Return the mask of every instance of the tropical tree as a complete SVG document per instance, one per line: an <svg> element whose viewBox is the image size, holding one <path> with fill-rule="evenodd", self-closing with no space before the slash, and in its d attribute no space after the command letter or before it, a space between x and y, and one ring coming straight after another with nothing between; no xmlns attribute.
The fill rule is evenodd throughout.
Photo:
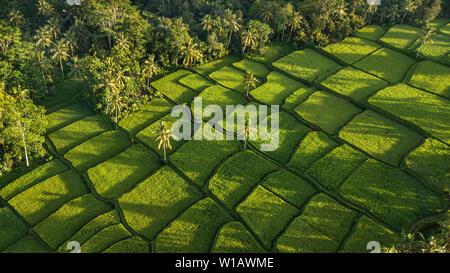
<svg viewBox="0 0 450 273"><path fill-rule="evenodd" d="M420 43L420 45L418 49L417 48L417 53L416 58L418 57L421 52L423 46L428 42L432 42L431 40L433 33L434 35L435 29L433 28L431 28L427 26L423 28L420 36L418 39L418 40Z"/></svg>
<svg viewBox="0 0 450 273"><path fill-rule="evenodd" d="M304 20L300 12L294 11L292 15L289 20L288 26L290 27L289 39L291 39L292 33L301 27L303 20Z"/></svg>
<svg viewBox="0 0 450 273"><path fill-rule="evenodd" d="M58 18L59 17L53 17L48 20L48 22L49 30L52 34L55 41L57 41L58 34L60 33L60 22Z"/></svg>
<svg viewBox="0 0 450 273"><path fill-rule="evenodd" d="M51 4L44 0L39 0L37 4L38 8L38 13L46 17L51 16L53 13L54 15L54 10Z"/></svg>
<svg viewBox="0 0 450 273"><path fill-rule="evenodd" d="M117 38L116 43L116 47L121 50L123 51L127 51L130 48L131 44L128 39L127 39L123 33L121 33Z"/></svg>
<svg viewBox="0 0 450 273"><path fill-rule="evenodd" d="M394 6L393 4L389 11L388 17L391 23L394 24L396 23L397 19L401 18L400 17L399 8L399 6L395 4Z"/></svg>
<svg viewBox="0 0 450 273"><path fill-rule="evenodd" d="M9 14L8 16L11 23L13 27L20 27L24 24L25 20L23 14L18 10L12 10Z"/></svg>
<svg viewBox="0 0 450 273"><path fill-rule="evenodd" d="M243 81L243 84L246 91L247 97L249 96L249 90L252 88L256 88L256 84L259 82L253 73L247 71Z"/></svg>
<svg viewBox="0 0 450 273"><path fill-rule="evenodd" d="M223 20L225 27L228 28L228 40L226 48L228 51L232 36L232 35L234 32L238 32L240 30L241 26L239 22L239 19L235 13L233 13L230 9L226 9L225 12Z"/></svg>
<svg viewBox="0 0 450 273"><path fill-rule="evenodd" d="M242 50L242 54L244 54L247 48L253 49L257 44L257 33L256 29L250 26L246 29L246 30L242 32L241 37Z"/></svg>
<svg viewBox="0 0 450 273"><path fill-rule="evenodd" d="M74 28L69 28L69 30L68 31L64 33L64 38L67 43L68 48L69 47L71 53L72 59L75 55L74 56L74 51L77 47L77 45L76 32Z"/></svg>
<svg viewBox="0 0 450 273"><path fill-rule="evenodd" d="M36 46L44 49L51 46L52 44L53 43L51 38L52 36L48 25L47 25L43 27L40 27L37 31L35 36L34 37Z"/></svg>
<svg viewBox="0 0 450 273"><path fill-rule="evenodd" d="M187 44L181 47L181 54L183 57L183 64L188 67L189 66L195 63L200 59L202 58L202 54L200 49L198 48L198 44L194 42L192 38L190 38Z"/></svg>
<svg viewBox="0 0 450 273"><path fill-rule="evenodd" d="M85 65L84 61L79 59L77 56L73 57L71 65L70 63L71 70L69 73L69 75L73 76L75 79L79 79L84 80L84 72L86 68Z"/></svg>
<svg viewBox="0 0 450 273"><path fill-rule="evenodd" d="M247 149L247 144L250 132L249 120L247 118L245 122L244 133L244 149Z"/></svg>
<svg viewBox="0 0 450 273"><path fill-rule="evenodd" d="M209 32L213 29L214 25L214 18L213 20L210 14L208 14L204 16L201 22L202 26L202 29L208 32Z"/></svg>
<svg viewBox="0 0 450 273"><path fill-rule="evenodd" d="M64 75L63 62L67 61L69 57L68 50L69 50L65 40L59 40L54 46L51 50L51 53L53 53L52 58L53 59L58 61L59 62L62 76L62 79L64 79Z"/></svg>
<svg viewBox="0 0 450 273"><path fill-rule="evenodd" d="M404 13L404 14L400 22L400 23L404 23L403 22L406 17L408 13L411 13L415 11L418 7L415 0L406 0L406 1L403 7Z"/></svg>
<svg viewBox="0 0 450 273"><path fill-rule="evenodd" d="M121 89L115 89L115 91L113 93L113 98L111 102L112 103L112 107L110 109L110 113L114 113L114 120L117 126L118 124L118 118L122 110L126 105L122 102L122 96L120 90Z"/></svg>
<svg viewBox="0 0 450 273"><path fill-rule="evenodd" d="M164 121L161 121L159 130L158 131L159 136L155 139L155 143L159 141L158 149L163 149L164 161L167 161L166 148L172 149L172 147L170 141L171 138L177 140L175 136L171 134L171 130L167 129Z"/></svg>
<svg viewBox="0 0 450 273"><path fill-rule="evenodd" d="M47 96L48 94L48 89L47 80L53 68L53 66L50 60L45 56L45 52L41 50L37 50L35 56L35 61L39 68L42 74L42 77L44 82L46 93Z"/></svg>
<svg viewBox="0 0 450 273"><path fill-rule="evenodd" d="M147 88L148 86L149 88L150 79L160 71L160 69L155 60L155 55L151 54L144 62L143 64L143 68L141 74L146 81Z"/></svg>

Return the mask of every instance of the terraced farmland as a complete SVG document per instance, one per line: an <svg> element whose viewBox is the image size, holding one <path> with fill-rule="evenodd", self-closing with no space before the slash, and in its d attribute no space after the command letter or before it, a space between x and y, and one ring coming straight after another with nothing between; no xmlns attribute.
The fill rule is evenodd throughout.
<svg viewBox="0 0 450 273"><path fill-rule="evenodd" d="M449 24L442 24L440 30L418 59L414 58L419 32L414 26L398 25L386 30L378 26L366 26L347 39L319 49L309 48L287 53L278 46L270 47L266 56L248 59L231 56L189 69L182 69L150 83L164 96L152 100L141 110L120 121L118 128L98 114L83 100L51 97L48 102L47 149L55 156L52 160L15 179L0 176L0 252L70 252L66 245L73 240L81 244L81 252L234 252L367 252L368 241L379 241L382 247L390 247L397 239L401 231L410 231L428 219L437 219L449 209L450 169L450 69L443 56L450 52ZM280 105L279 148L274 151L260 151L260 139L250 141L244 150L244 141L206 140L172 141L173 150L168 150L168 161L164 162L155 142L156 132L161 120L170 125L177 120L169 114L173 105L182 104L190 106L195 96L203 97L203 105ZM246 71L253 72L260 82L246 97L242 81ZM73 95L75 83L67 80L56 87ZM223 124L225 129L235 124Z"/></svg>

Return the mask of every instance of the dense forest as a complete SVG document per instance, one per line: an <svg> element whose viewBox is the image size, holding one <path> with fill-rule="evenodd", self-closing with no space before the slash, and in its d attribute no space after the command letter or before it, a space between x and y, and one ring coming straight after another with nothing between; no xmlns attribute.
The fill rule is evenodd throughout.
<svg viewBox="0 0 450 273"><path fill-rule="evenodd" d="M189 67L229 55L259 55L268 43L284 43L294 48L321 46L341 40L365 24L389 25L399 23L408 23L428 29L428 23L438 16L448 16L450 12L449 0L382 0L382 6L368 5L365 0L307 0L303 1L261 0L254 1L244 0L162 0L154 1L134 0L82 0L80 5L70 5L64 0L20 0L14 1L0 0L0 120L0 175L21 163L28 166L31 159L44 156L45 109L39 103L54 91L53 85L68 77L84 82L86 89L86 98L96 110L109 116L115 121L138 109L158 94L149 84L151 79L178 67Z"/></svg>

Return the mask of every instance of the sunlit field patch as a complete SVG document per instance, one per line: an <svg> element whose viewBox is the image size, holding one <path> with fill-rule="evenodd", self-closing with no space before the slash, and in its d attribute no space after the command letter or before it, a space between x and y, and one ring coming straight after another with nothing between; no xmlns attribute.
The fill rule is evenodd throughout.
<svg viewBox="0 0 450 273"><path fill-rule="evenodd" d="M249 231L239 222L235 221L226 224L218 231L216 239L214 245L211 250L212 253L262 253L266 252Z"/></svg>
<svg viewBox="0 0 450 273"><path fill-rule="evenodd" d="M323 48L324 51L334 56L340 60L348 64L352 64L360 60L364 57L373 52L381 47L380 45L374 42L367 40L355 37L347 37L347 38L339 42L331 44Z"/></svg>
<svg viewBox="0 0 450 273"><path fill-rule="evenodd" d="M410 79L409 84L426 90L445 97L450 98L450 68L446 66L429 61L424 61L419 63L415 69L413 74Z"/></svg>
<svg viewBox="0 0 450 273"><path fill-rule="evenodd" d="M151 85L157 90L166 96L171 100L177 103L177 104L188 103L192 101L196 94L193 90L182 85L177 82L182 78L192 74L192 72L185 70L178 70L178 71L170 74L162 78L152 82Z"/></svg>
<svg viewBox="0 0 450 273"><path fill-rule="evenodd" d="M400 49L406 49L414 43L419 37L421 33L421 29L419 28L404 24L399 24L390 28L384 35L380 40L382 42L390 46Z"/></svg>
<svg viewBox="0 0 450 273"><path fill-rule="evenodd" d="M233 66L242 70L253 73L256 76L261 79L265 79L266 76L271 72L267 67L267 66L261 63L254 61L251 60L247 58L243 58L241 61L233 63Z"/></svg>
<svg viewBox="0 0 450 273"><path fill-rule="evenodd" d="M47 114L48 124L46 128L48 134L66 126L87 116L93 115L95 113L91 109L89 105L85 103L78 103L58 110L48 115Z"/></svg>
<svg viewBox="0 0 450 273"><path fill-rule="evenodd" d="M382 37L384 35L385 31L383 28L377 25L368 25L364 27L355 32L353 35L357 37L366 39L370 40L375 41Z"/></svg>

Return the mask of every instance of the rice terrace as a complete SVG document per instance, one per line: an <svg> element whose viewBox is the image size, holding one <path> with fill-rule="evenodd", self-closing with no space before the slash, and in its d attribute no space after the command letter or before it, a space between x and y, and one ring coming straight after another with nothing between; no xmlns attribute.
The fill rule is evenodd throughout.
<svg viewBox="0 0 450 273"><path fill-rule="evenodd" d="M434 228L437 222L448 220L450 175L450 18L437 18L429 23L436 29L427 42L421 43L421 28L404 22L390 25L366 24L339 41L333 41L325 45L294 48L279 42L269 42L260 54L232 54L201 64L172 69L148 80L148 88L158 92L147 103L125 116L121 116L111 94L111 119L88 98L89 89L83 80L71 75L54 83L49 94L37 103L45 108L45 159L33 158L28 168L23 164L0 175L0 252L9 253L67 253L77 249L83 253L277 253L369 253L371 241L383 248L391 248L407 234ZM171 138L170 128L178 120L171 113L174 106L183 105L192 109L195 97L201 98L204 106L214 104L225 110L226 105L278 106L278 149L268 150L260 149L267 140L257 139L190 140ZM224 118L218 121L223 132L236 129L236 124ZM254 79L254 86L245 85L250 74ZM209 119L203 118L204 131ZM270 110L265 120L271 121ZM193 125L189 133L196 133Z"/></svg>

